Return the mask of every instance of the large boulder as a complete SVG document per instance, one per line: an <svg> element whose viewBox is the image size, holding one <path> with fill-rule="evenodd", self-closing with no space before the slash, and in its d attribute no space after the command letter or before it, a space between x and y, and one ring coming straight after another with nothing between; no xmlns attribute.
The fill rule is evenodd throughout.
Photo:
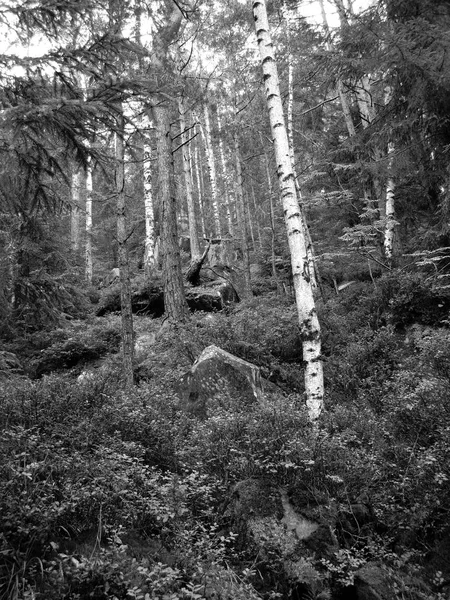
<svg viewBox="0 0 450 600"><path fill-rule="evenodd" d="M248 550L250 547L257 556L263 571L273 565L277 565L276 577L292 598L297 597L327 597L329 582L314 565L316 559L328 557L337 550L337 543L329 523L304 514L294 507L286 490L275 486L271 482L254 479L247 479L236 484L226 511L227 516L237 537L237 543Z"/></svg>
<svg viewBox="0 0 450 600"><path fill-rule="evenodd" d="M184 375L180 383L180 392L182 405L187 412L201 418L206 418L212 415L216 407L244 406L262 400L264 396L264 382L258 367L229 353L214 345L210 345L204 350L194 364L189 372Z"/></svg>
<svg viewBox="0 0 450 600"><path fill-rule="evenodd" d="M368 563L355 572L354 579L354 583L356 590L356 596L357 600L391 600L396 597L393 581L387 570L377 563Z"/></svg>

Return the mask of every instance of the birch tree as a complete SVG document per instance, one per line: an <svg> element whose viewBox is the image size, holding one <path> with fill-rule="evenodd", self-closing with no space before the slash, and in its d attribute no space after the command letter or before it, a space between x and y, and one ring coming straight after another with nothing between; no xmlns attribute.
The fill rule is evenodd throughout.
<svg viewBox="0 0 450 600"><path fill-rule="evenodd" d="M144 272L148 277L155 267L157 262L157 258L155 232L155 219L154 206L153 183L152 158L152 150L150 141L147 136L144 136L143 145L143 162L144 196L144 210L145 230L144 253Z"/></svg>
<svg viewBox="0 0 450 600"><path fill-rule="evenodd" d="M305 365L305 383L306 401L310 418L315 423L323 410L324 385L323 378L323 367L321 357L321 332L315 304L308 265L306 243L299 202L297 195L287 132L285 123L276 62L270 33L266 7L264 0L253 0L252 5L257 41L261 60L267 105L274 146L280 190L289 245L296 303L303 349L303 358Z"/></svg>

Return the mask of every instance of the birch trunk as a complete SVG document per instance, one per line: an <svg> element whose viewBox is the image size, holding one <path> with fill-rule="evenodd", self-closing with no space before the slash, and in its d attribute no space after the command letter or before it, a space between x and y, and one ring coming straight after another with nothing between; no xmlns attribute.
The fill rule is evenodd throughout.
<svg viewBox="0 0 450 600"><path fill-rule="evenodd" d="M167 106L160 102L152 108L156 126L159 190L160 197L161 233L161 245L163 265L164 298L165 312L170 321L182 321L187 318L188 312L183 283L180 254L178 239L176 206L173 156L171 144L169 112Z"/></svg>
<svg viewBox="0 0 450 600"><path fill-rule="evenodd" d="M80 195L81 187L80 183L81 175L79 169L78 169L72 173L71 198L71 217L70 226L71 246L72 252L78 252L80 245Z"/></svg>
<svg viewBox="0 0 450 600"><path fill-rule="evenodd" d="M395 230L396 226L395 215L395 184L392 172L394 148L394 146L391 142L388 147L388 174L386 188L386 201L385 205L386 209L386 222L384 236L384 248L385 256L389 264L393 262L394 254Z"/></svg>
<svg viewBox="0 0 450 600"><path fill-rule="evenodd" d="M122 362L123 372L127 386L132 386L134 382L133 366L134 362L134 343L130 275L129 271L127 222L125 192L124 188L125 180L124 128L124 122L123 115L120 108L120 114L118 118L118 130L115 134L115 173L117 221L118 262L121 294L121 319L122 341Z"/></svg>
<svg viewBox="0 0 450 600"><path fill-rule="evenodd" d="M92 165L90 156L87 163L85 183L86 187L85 223L85 273L86 279L91 285L93 278L93 267L92 244L92 204L93 188Z"/></svg>
<svg viewBox="0 0 450 600"><path fill-rule="evenodd" d="M184 180L187 205L191 260L195 261L199 260L201 254L199 245L195 209L192 187L192 179L190 166L189 145L188 138L186 132L186 126L185 109L183 100L180 96L178 100L178 105L180 116L180 122L182 149L182 156Z"/></svg>
<svg viewBox="0 0 450 600"><path fill-rule="evenodd" d="M267 103L274 146L281 195L289 244L296 302L303 349L303 359L305 363L305 383L306 401L310 418L315 423L323 410L324 385L321 355L321 335L308 266L306 245L300 208L296 190L288 139L283 112L277 69L269 27L265 2L261 0L253 0L253 14L257 39L261 60Z"/></svg>
<svg viewBox="0 0 450 600"><path fill-rule="evenodd" d="M234 143L236 166L236 194L239 226L240 230L241 247L243 258L244 290L244 297L248 297L252 295L250 273L250 261L248 244L246 220L246 213L244 197L243 181L239 139L237 133L234 134Z"/></svg>
<svg viewBox="0 0 450 600"><path fill-rule="evenodd" d="M295 167L294 131L293 128L293 101L294 97L293 90L293 58L290 52L288 62L289 62L288 91L288 109L287 130L289 143L290 155L296 190L300 203L300 208L306 244L307 257L312 289L321 291L319 284L319 277L317 265L314 254L312 240L304 212L304 208L301 203L302 198Z"/></svg>
<svg viewBox="0 0 450 600"><path fill-rule="evenodd" d="M217 182L215 160L212 144L211 135L211 130L208 106L205 102L203 112L204 122L204 126L202 127L202 131L204 139L210 185L211 189L211 196L215 234L220 239L222 235L218 199Z"/></svg>

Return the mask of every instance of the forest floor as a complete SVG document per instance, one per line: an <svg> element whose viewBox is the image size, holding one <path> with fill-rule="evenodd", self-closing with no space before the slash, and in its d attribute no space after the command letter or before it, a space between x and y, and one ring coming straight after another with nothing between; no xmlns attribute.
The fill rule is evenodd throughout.
<svg viewBox="0 0 450 600"><path fill-rule="evenodd" d="M310 426L303 399L301 347L292 300L270 292L216 313L194 313L189 322L168 328L160 318L136 317L137 383L132 390L125 388L120 376L120 317L116 315L79 321L49 331L32 333L3 346L21 359L32 379L17 372L0 382L2 436L0 440L0 584L1 598L48 599L182 599L323 598L448 599L450 572L450 332L439 311L442 299L406 276L351 286L338 296L330 295L319 311L323 328L327 407L317 432ZM180 380L207 346L213 344L258 366L273 385L270 402L242 406L238 398L217 407L206 421L187 414L180 405Z"/></svg>

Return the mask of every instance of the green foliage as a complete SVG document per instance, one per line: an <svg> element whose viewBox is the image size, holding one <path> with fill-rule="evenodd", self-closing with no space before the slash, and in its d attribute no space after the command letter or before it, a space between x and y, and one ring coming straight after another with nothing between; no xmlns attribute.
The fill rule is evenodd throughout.
<svg viewBox="0 0 450 600"><path fill-rule="evenodd" d="M26 360L28 371L34 377L40 377L45 374L64 369L68 369L77 365L82 365L88 361L99 359L109 353L116 353L120 345L120 326L117 321L112 319L109 323L97 323L87 326L85 321L75 321L62 328L49 331L41 331L30 334L18 339L11 347Z"/></svg>

